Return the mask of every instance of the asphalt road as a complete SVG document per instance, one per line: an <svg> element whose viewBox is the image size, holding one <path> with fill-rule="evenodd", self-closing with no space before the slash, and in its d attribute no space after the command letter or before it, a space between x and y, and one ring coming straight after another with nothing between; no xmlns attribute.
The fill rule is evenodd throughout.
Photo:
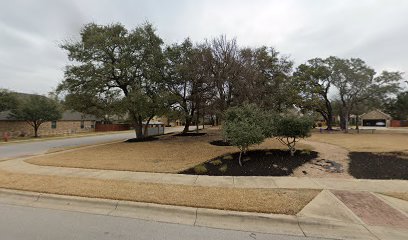
<svg viewBox="0 0 408 240"><path fill-rule="evenodd" d="M134 131L127 131L122 133L113 133L111 134L82 137L61 139L55 139L40 141L36 141L20 143L9 143L0 145L0 160L2 159L20 157L30 155L34 155L44 153L54 148L72 147L84 145L90 145L123 140L136 137ZM174 127L170 128L165 128L165 133L175 132L182 131L183 127Z"/></svg>
<svg viewBox="0 0 408 240"><path fill-rule="evenodd" d="M256 233L200 227L176 224L162 223L129 218L117 217L76 212L20 206L0 204L0 238L3 240L32 240L36 239L41 240L53 239L64 240L94 240L110 240L114 239L119 240L128 240L132 239L143 240L153 240L157 239L176 240L218 240L238 240L245 239L252 240L256 239L289 240L314 240L315 238L298 237ZM320 237L319 240L325 240Z"/></svg>

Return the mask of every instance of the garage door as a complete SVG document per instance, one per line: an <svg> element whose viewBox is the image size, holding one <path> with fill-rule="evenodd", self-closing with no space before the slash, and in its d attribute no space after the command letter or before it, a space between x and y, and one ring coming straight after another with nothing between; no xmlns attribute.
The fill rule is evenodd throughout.
<svg viewBox="0 0 408 240"><path fill-rule="evenodd" d="M386 127L386 120L384 119L371 119L369 120L363 120L363 126L382 127Z"/></svg>

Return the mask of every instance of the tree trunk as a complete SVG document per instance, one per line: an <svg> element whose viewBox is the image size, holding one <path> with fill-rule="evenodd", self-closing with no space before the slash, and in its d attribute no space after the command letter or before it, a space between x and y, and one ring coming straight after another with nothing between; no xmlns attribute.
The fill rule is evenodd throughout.
<svg viewBox="0 0 408 240"><path fill-rule="evenodd" d="M359 118L357 114L355 119L356 123L356 128L358 134L359 132Z"/></svg>
<svg viewBox="0 0 408 240"><path fill-rule="evenodd" d="M135 122L134 126L136 137L137 138L142 138L144 137L143 132L143 128L142 124L136 123Z"/></svg>
<svg viewBox="0 0 408 240"><path fill-rule="evenodd" d="M149 135L148 130L149 124L151 120L154 116L153 116L149 117L149 118L146 122L145 126L144 127L144 137L150 136Z"/></svg>
<svg viewBox="0 0 408 240"><path fill-rule="evenodd" d="M135 116L134 123L135 121L135 126L136 138L144 138L143 127L143 120L141 116L139 115L140 116Z"/></svg>
<svg viewBox="0 0 408 240"><path fill-rule="evenodd" d="M35 125L34 128L34 137L37 138L38 136L38 130L39 126Z"/></svg>
<svg viewBox="0 0 408 240"><path fill-rule="evenodd" d="M344 119L345 123L344 121L345 125L345 133L346 133L350 132L348 131L349 125L349 116L348 112L344 115Z"/></svg>
<svg viewBox="0 0 408 240"><path fill-rule="evenodd" d="M294 147L290 147L290 154L292 158L295 154L296 150Z"/></svg>
<svg viewBox="0 0 408 240"><path fill-rule="evenodd" d="M326 119L327 125L327 130L332 130L332 124L333 126L332 120L333 122L333 117L331 113L328 113L327 120Z"/></svg>
<svg viewBox="0 0 408 240"><path fill-rule="evenodd" d="M190 128L191 120L189 116L187 119L186 117L186 122L184 128L182 132L184 134L188 132L189 130L189 126Z"/></svg>
<svg viewBox="0 0 408 240"><path fill-rule="evenodd" d="M239 164L242 168L241 156L242 158L242 151L241 149L239 156Z"/></svg>
<svg viewBox="0 0 408 240"><path fill-rule="evenodd" d="M196 133L200 132L199 131L199 108L197 108L196 124Z"/></svg>

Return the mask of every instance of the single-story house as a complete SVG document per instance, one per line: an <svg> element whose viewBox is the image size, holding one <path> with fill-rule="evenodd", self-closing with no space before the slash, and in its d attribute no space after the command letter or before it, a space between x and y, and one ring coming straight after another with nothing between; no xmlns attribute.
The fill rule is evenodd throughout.
<svg viewBox="0 0 408 240"><path fill-rule="evenodd" d="M73 134L76 133L91 132L95 131L95 125L98 120L94 115L83 114L79 112L69 110L64 112L61 119L57 121L47 122L43 123L39 128L38 132L40 136L53 135ZM25 121L15 120L12 119L9 111L0 112L0 133L2 137L5 132L8 132L11 137L25 136L29 136L34 135L34 131L32 126Z"/></svg>
<svg viewBox="0 0 408 240"><path fill-rule="evenodd" d="M362 126L381 127L389 127L391 122L392 118L390 115L383 112L377 109L361 115L360 118L362 122Z"/></svg>

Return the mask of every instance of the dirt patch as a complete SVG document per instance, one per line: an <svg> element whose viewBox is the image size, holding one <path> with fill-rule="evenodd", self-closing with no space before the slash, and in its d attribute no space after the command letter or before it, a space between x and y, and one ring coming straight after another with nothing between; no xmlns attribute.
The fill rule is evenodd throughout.
<svg viewBox="0 0 408 240"><path fill-rule="evenodd" d="M361 179L399 179L408 180L408 154L399 152L383 153L361 152L351 152L349 155L351 161L350 163L349 170L350 174L356 178Z"/></svg>
<svg viewBox="0 0 408 240"><path fill-rule="evenodd" d="M315 151L319 153L318 158L312 160L303 165L294 171L294 176L322 177L339 178L352 178L352 176L348 174L349 162L348 151L344 148L331 144L311 141L309 139L302 141L312 147Z"/></svg>
<svg viewBox="0 0 408 240"><path fill-rule="evenodd" d="M221 137L219 129L205 129L205 135L190 137L183 137L172 135L167 135L159 136L157 141L139 142L127 142L108 144L101 146L90 147L82 149L78 149L31 158L27 162L34 164L48 166L67 167L97 169L118 170L131 171L175 173L187 169L221 155L234 153L238 151L238 148L231 146L220 147L211 145L209 142L221 139ZM284 146L274 139L268 139L263 143L250 149L270 149L283 148ZM299 150L307 145L299 145Z"/></svg>
<svg viewBox="0 0 408 240"><path fill-rule="evenodd" d="M308 151L297 151L293 157L292 157L288 151L282 150L255 150L245 153L242 158L243 164L242 168L238 163L239 153L225 155L218 157L189 169L180 173L185 174L192 174L194 175L199 174L215 176L287 176L292 174L294 169L317 157L317 153Z"/></svg>
<svg viewBox="0 0 408 240"><path fill-rule="evenodd" d="M20 174L0 171L0 187L4 188L58 194L98 198L144 202L193 207L208 208L240 211L295 215L321 191L315 190L262 189L245 189L210 187L205 187L165 184L143 183L137 183L128 181L110 180L103 180L80 178L36 175L30 174Z"/></svg>

